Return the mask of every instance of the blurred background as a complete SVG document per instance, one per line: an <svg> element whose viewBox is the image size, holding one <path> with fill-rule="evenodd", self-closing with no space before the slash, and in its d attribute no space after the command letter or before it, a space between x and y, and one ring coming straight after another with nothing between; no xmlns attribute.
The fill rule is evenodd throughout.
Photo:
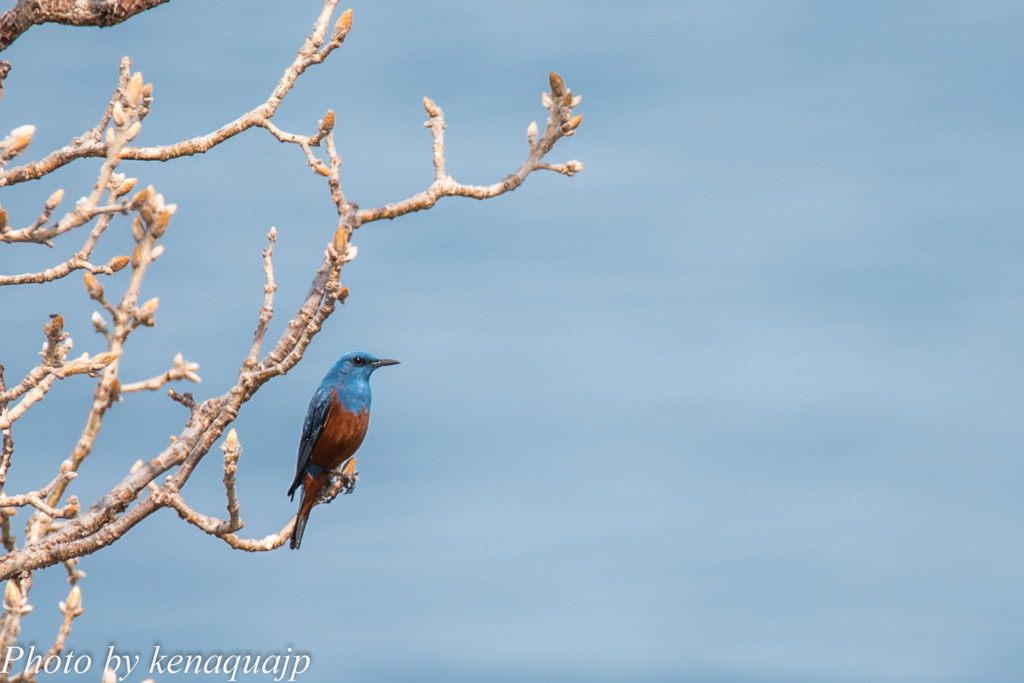
<svg viewBox="0 0 1024 683"><path fill-rule="evenodd" d="M464 184L498 182L525 159L527 124L546 121L539 99L552 69L582 98L579 134L558 143L548 161L582 160L587 168L575 179L538 171L518 190L490 201L446 198L431 210L358 230L359 256L342 274L351 294L293 372L263 388L235 423L244 449L238 479L246 537L279 531L297 506L287 499L303 415L315 386L339 354L358 348L403 362L374 374L373 422L358 457L360 480L355 493L314 511L300 552L239 553L163 511L81 564L84 612L67 645L98 660L88 678L97 680L108 646L149 659L157 643L164 653L310 653L307 681L1015 682L1024 668L1024 542L1020 413L1024 408L1023 70L1024 5L1010 2L517 2L358 2L346 44L301 78L273 121L286 130L310 134L329 107L335 110L346 197L366 208L406 198L428 186L434 176L421 96L432 97L446 112L448 171ZM121 379L144 379L167 370L176 352L200 364L203 385L176 386L203 399L226 391L249 347L262 295L261 253L269 227L276 226L277 315L267 339L275 339L303 297L336 221L326 182L306 169L301 151L254 129L198 157L120 167L180 206L141 294L161 298L156 327L130 337ZM14 66L4 86L0 130L32 122L38 130L25 160L37 159L97 123L116 84L118 59L127 54L156 89L138 145L165 144L209 132L263 102L311 29L320 3L176 0L111 29L35 26L2 55ZM161 391L116 404L71 491L89 503L178 434L188 414ZM51 285L0 289L0 360L15 379L35 365L47 313L62 312L78 353L104 349L88 322L94 307L76 274ZM61 382L17 425L10 491L40 488L74 447L94 384L80 376ZM69 203L88 192L102 161L82 160L40 181L1 190L0 201L18 227L32 223L49 193L65 187ZM68 585L59 568L37 574L21 643L49 646ZM55 246L0 245L0 273L35 271L66 259L85 238L79 230ZM220 449L211 452L183 492L198 511L225 516ZM129 220L119 218L101 241L95 263L131 250ZM124 273L104 281L111 293L123 289Z"/></svg>

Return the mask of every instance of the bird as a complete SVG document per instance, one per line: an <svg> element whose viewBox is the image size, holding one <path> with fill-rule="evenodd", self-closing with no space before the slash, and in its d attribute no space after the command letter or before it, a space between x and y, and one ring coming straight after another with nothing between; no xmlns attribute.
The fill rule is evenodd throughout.
<svg viewBox="0 0 1024 683"><path fill-rule="evenodd" d="M295 525L290 540L290 549L299 549L310 512L332 475L340 475L338 468L352 457L360 446L367 432L371 399L370 376L377 368L400 363L391 359L380 359L364 351L353 351L342 356L325 376L311 399L304 421L298 452L296 475L287 493L291 500L300 485L303 490Z"/></svg>

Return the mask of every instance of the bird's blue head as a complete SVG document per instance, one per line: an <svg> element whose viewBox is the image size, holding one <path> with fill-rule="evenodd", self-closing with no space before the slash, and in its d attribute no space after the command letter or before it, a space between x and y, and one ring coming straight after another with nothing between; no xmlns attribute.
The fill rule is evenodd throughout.
<svg viewBox="0 0 1024 683"><path fill-rule="evenodd" d="M398 360L380 359L364 351L353 351L342 356L331 369L327 378L341 383L352 383L367 382L370 376L377 368L389 365L399 364Z"/></svg>
<svg viewBox="0 0 1024 683"><path fill-rule="evenodd" d="M398 364L398 360L380 359L364 351L354 351L342 356L329 371L321 384L322 389L332 389L337 392L339 399L348 410L358 412L363 409L369 409L370 397L369 377L379 367Z"/></svg>

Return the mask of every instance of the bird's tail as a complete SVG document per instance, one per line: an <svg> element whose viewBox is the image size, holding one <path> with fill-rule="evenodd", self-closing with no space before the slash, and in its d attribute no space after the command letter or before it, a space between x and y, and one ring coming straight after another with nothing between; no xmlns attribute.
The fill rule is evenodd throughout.
<svg viewBox="0 0 1024 683"><path fill-rule="evenodd" d="M301 543L305 527L312 509L327 479L326 473L322 473L315 477L310 476L308 472L304 475L302 482L303 493L295 525L291 536L290 543L290 549L298 549Z"/></svg>
<svg viewBox="0 0 1024 683"><path fill-rule="evenodd" d="M299 549L306 524L308 520L308 513L303 516L301 509L296 518L295 526L291 535L289 547L292 549Z"/></svg>

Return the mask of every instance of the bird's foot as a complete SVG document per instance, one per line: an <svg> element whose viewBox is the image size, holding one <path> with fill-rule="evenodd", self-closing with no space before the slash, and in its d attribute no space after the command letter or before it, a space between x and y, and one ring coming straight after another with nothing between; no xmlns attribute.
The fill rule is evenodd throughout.
<svg viewBox="0 0 1024 683"><path fill-rule="evenodd" d="M329 476L329 484L323 489L318 497L318 503L322 504L330 502L340 494L349 494L353 492L355 485L358 480L358 474L356 470L356 461L354 457L347 460L341 468L330 470L325 470Z"/></svg>

